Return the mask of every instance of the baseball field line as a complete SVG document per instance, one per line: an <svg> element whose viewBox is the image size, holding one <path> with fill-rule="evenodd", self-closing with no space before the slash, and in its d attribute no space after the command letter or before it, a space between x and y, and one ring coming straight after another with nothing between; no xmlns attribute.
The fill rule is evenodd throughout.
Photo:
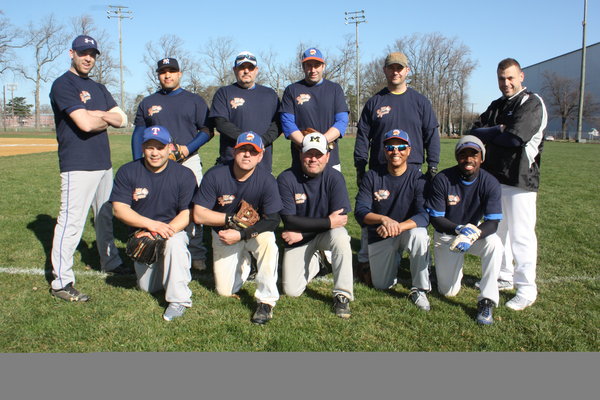
<svg viewBox="0 0 600 400"><path fill-rule="evenodd" d="M557 277L545 279L537 279L537 284L545 284L564 283L582 281L596 281L600 280L600 276L566 276L564 277ZM35 268L20 268L4 266L0 266L0 273L11 275L28 275L32 276L39 275L44 275L45 271L43 269ZM87 270L83 271L76 271L76 275L90 276L103 278L109 275L107 273L93 270ZM207 274L203 274L192 271L193 278L203 281L212 281L213 277ZM333 281L332 276L316 277L314 280L332 283Z"/></svg>

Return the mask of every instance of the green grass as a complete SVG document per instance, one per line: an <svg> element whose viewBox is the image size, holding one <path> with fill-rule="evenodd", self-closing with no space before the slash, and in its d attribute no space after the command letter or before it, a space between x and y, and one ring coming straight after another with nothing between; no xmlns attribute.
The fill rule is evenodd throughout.
<svg viewBox="0 0 600 400"><path fill-rule="evenodd" d="M597 270L600 259L600 214L597 210L600 185L597 175L600 170L600 146L569 143L547 143L543 156L541 189L538 196L539 298L534 306L522 312L513 312L502 306L494 310L495 324L489 327L479 327L474 322L477 292L473 285L480 274L479 259L467 255L463 288L455 299L446 299L431 292L432 312L420 312L407 298L410 277L406 268L400 271L400 284L386 293L356 284L352 318L347 321L335 317L331 310L331 282L325 281L313 282L301 298L282 297L274 310L274 319L264 327L252 325L249 320L254 308L254 284L248 282L242 290L240 300L218 297L209 274L195 274L191 286L194 304L182 319L167 323L161 319L165 304L161 295L155 297L135 289L134 277L114 278L98 273L98 257L95 250L93 229L89 220L75 259L76 286L92 297L89 303L71 304L51 297L48 292L49 285L44 275L15 273L15 269L36 271L47 267L55 219L59 209L59 173L56 153L0 157L2 193L0 197L0 268L14 273L0 273L0 289L4 299L0 304L0 352L110 352L201 351L218 352L241 351L495 351L600 351L600 275ZM352 202L356 193L352 156L354 139L348 138L341 141L342 164ZM111 135L112 157L115 170L130 158L129 135ZM274 173L282 171L289 164L289 144L281 137L276 143ZM201 150L205 171L215 162L218 140L213 140ZM441 168L452 166L454 141L443 139ZM353 250L358 251L359 227L352 217L347 228L353 238ZM117 246L123 251L126 229L119 223L115 223ZM512 296L510 292L501 294L501 305Z"/></svg>

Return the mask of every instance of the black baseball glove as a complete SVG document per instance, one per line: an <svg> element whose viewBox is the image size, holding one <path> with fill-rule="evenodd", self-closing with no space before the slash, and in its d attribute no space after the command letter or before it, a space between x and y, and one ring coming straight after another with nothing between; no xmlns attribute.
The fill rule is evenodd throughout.
<svg viewBox="0 0 600 400"><path fill-rule="evenodd" d="M133 233L128 239L126 247L126 254L135 261L143 264L150 265L156 262L159 256L163 254L163 252L166 240L156 233L140 229Z"/></svg>

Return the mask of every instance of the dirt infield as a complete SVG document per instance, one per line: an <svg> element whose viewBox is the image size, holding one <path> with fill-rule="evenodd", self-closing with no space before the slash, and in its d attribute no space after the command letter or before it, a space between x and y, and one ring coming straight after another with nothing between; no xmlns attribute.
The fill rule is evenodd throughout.
<svg viewBox="0 0 600 400"><path fill-rule="evenodd" d="M0 156L10 156L15 155L36 153L57 151L57 143L56 139L34 138L0 138Z"/></svg>

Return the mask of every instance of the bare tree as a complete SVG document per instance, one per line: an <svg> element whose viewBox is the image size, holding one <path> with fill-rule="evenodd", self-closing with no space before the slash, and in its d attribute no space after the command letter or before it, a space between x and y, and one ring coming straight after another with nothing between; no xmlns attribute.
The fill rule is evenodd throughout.
<svg viewBox="0 0 600 400"><path fill-rule="evenodd" d="M580 91L579 93L579 83L572 79L559 75L554 72L546 71L542 73L543 79L542 93L548 100L550 117L560 118L561 122L561 134L563 139L569 139L568 128L569 121L574 121L578 116ZM600 104L596 103L591 95L588 91L584 96L583 118L593 119L600 110Z"/></svg>
<svg viewBox="0 0 600 400"><path fill-rule="evenodd" d="M101 54L97 58L94 68L90 74L95 81L115 90L119 88L119 81L115 75L120 65L112 55L115 48L115 43L110 40L110 36L106 30L98 28L92 17L88 15L83 15L71 18L71 29L73 36L82 35L88 35L93 37L97 41Z"/></svg>
<svg viewBox="0 0 600 400"><path fill-rule="evenodd" d="M40 92L42 83L48 81L50 77L56 75L53 71L53 62L66 50L68 38L65 33L64 27L56 21L52 14L36 24L30 22L25 34L28 39L25 47L30 48L33 54L28 65L33 64L30 68L24 63L21 63L13 69L35 84L35 90L34 94L35 100L35 127L39 128L40 104Z"/></svg>
<svg viewBox="0 0 600 400"><path fill-rule="evenodd" d="M4 14L0 9L0 74L1 74L13 65L12 60L15 58L12 49L16 48L23 47L23 43L19 41L21 32L17 28L13 27L8 18L4 16Z"/></svg>
<svg viewBox="0 0 600 400"><path fill-rule="evenodd" d="M213 83L218 86L227 86L232 80L231 69L233 65L233 60L236 53L234 41L231 37L219 37L217 38L210 38L202 50L203 62L207 67L209 73L213 79Z"/></svg>
<svg viewBox="0 0 600 400"><path fill-rule="evenodd" d="M282 65L277 62L277 54L271 48L269 50L260 54L260 59L257 61L260 69L257 79L257 83L270 87L275 91L280 98L286 85L285 76Z"/></svg>
<svg viewBox="0 0 600 400"><path fill-rule="evenodd" d="M195 77L197 80L201 73L200 64L196 62L190 54L188 50L183 47L185 41L178 36L173 34L168 34L160 37L157 43L150 41L145 44L146 52L143 58L144 62L147 66L146 74L147 78L147 90L148 94L152 93L160 87L157 77L156 68L158 60L165 58L173 58L177 59L183 75L183 82L186 82L187 76Z"/></svg>

